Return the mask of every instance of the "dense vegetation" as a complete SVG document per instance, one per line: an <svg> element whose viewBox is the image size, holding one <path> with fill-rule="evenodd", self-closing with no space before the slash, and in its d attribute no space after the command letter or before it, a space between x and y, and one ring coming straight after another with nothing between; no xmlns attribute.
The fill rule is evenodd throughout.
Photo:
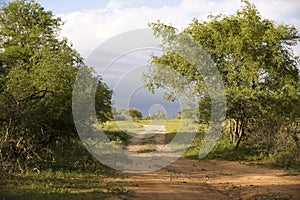
<svg viewBox="0 0 300 200"><path fill-rule="evenodd" d="M117 183L108 184L107 177L113 177L115 172L102 164L92 157L82 144L76 132L72 115L72 92L78 69L86 69L97 85L95 105L98 119L103 123L111 118L111 99L112 91L102 82L100 77L95 76L91 68L85 65L80 55L68 42L66 38L59 39L59 31L63 24L60 18L56 17L49 11L45 11L43 7L31 0L19 0L1 5L0 14L0 178L0 199L80 199L84 198L101 199L119 193L127 192Z"/></svg>
<svg viewBox="0 0 300 200"><path fill-rule="evenodd" d="M247 1L244 1L245 5L233 15L226 16L222 15L214 16L209 16L207 21L200 21L196 19L186 28L180 32L174 27L158 22L150 24L156 36L164 38L162 44L164 52L163 56L152 56L148 74L145 75L146 85L152 93L156 88L176 88L178 83L167 76L161 79L162 67L168 66L183 75L196 89L202 97L199 101L200 121L208 124L210 117L210 96L204 79L201 75L201 71L175 52L172 47L182 45L180 39L181 35L188 35L208 52L221 74L225 89L227 99L226 122L223 129L226 146L231 148L222 148L223 154L233 148L238 150L241 144L248 147L246 152L253 153L260 157L272 157L274 161L285 167L293 165L299 160L299 137L300 101L299 60L293 53L292 49L299 41L299 34L294 26L276 23L270 20L262 18L254 6ZM173 92L167 96L172 100L172 95L180 95Z"/></svg>
<svg viewBox="0 0 300 200"><path fill-rule="evenodd" d="M60 160L55 152L63 146L70 146L77 143L78 138L76 132L72 116L72 91L77 72L79 68L83 68L90 69L84 63L80 55L72 47L68 42L66 38L58 39L60 28L63 24L60 18L56 17L49 11L45 11L43 7L33 1L21 0L17 0L3 5L0 11L0 89L0 164L2 169L11 171L18 170L23 171L34 168L38 170L43 166L49 166L50 163L54 164L56 160ZM111 102L111 92L99 77L94 76L92 70L87 70L93 78L98 84L96 103L98 118L103 122L110 118Z"/></svg>

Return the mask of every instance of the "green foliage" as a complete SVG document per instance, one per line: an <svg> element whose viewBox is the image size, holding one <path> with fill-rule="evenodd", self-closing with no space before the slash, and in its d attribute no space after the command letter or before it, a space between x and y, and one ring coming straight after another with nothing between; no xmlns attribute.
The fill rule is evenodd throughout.
<svg viewBox="0 0 300 200"><path fill-rule="evenodd" d="M1 28L0 31L0 48L4 50L1 53L0 60L2 67L4 70L4 75L8 73L14 66L21 66L28 63L32 57L36 54L38 49L48 48L55 49L57 40L58 32L62 23L61 19L54 17L51 11L45 11L43 7L33 1L23 0L18 0L1 6L0 19Z"/></svg>
<svg viewBox="0 0 300 200"><path fill-rule="evenodd" d="M139 110L134 108L130 108L130 109L124 111L124 114L131 117L132 119L137 120L142 119L142 114Z"/></svg>
<svg viewBox="0 0 300 200"><path fill-rule="evenodd" d="M132 128L131 123L127 123L126 121L121 121L115 122L109 121L100 126L101 130L103 130L105 134L111 142L112 141L118 142L121 144L126 143L129 139L131 136L127 134L127 131L134 131L138 128L137 127L133 127Z"/></svg>
<svg viewBox="0 0 300 200"><path fill-rule="evenodd" d="M293 139L289 133L281 131L277 134L272 142L268 144L267 137L258 136L254 134L252 134L246 137L244 142L240 146L237 150L232 142L231 142L228 135L230 133L224 132L221 138L217 142L213 150L209 153L205 159L223 159L235 161L240 161L249 163L265 165L266 166L279 168L290 169L294 171L292 174L299 173L299 160L298 153L299 149L296 145ZM185 153L184 156L190 158L194 159L198 159L199 150L204 138L206 130L202 128L196 136L196 137L192 144ZM268 147L268 145L272 145L272 148Z"/></svg>
<svg viewBox="0 0 300 200"><path fill-rule="evenodd" d="M156 37L162 37L162 46L164 53L160 56L152 56L148 72L145 76L145 84L149 91L153 92L158 88L172 88L175 96L178 91L178 83L167 75L163 76L162 66L167 66L184 76L192 84L196 87L200 97L199 104L199 111L200 121L206 123L210 118L211 99L203 78L200 71L191 63L172 51L172 45L183 45L175 39L185 34L191 37L208 52L216 65L223 79L227 98L227 110L226 114L227 120L231 120L233 124L232 131L224 130L230 132L231 141L237 150L242 140L247 143L249 136L254 136L268 142L267 146L261 145L262 150L272 152L277 140L276 135L294 123L300 116L300 90L299 61L291 49L299 42L300 35L294 26L276 23L270 20L262 18L254 6L247 1L242 1L246 4L233 15L225 16L226 15L211 16L205 21L194 20L187 28L180 32L175 28L158 22L150 24ZM299 145L297 132L289 129L288 135L292 136L294 145Z"/></svg>
<svg viewBox="0 0 300 200"><path fill-rule="evenodd" d="M116 136L119 135L121 140L126 141L130 136L124 132L133 132L133 133L144 130L143 129L143 125L148 122L143 121L145 120L133 121L127 121L124 120L120 121L109 121L100 126L101 129L106 133L114 132ZM108 133L108 137L110 137L109 135ZM99 128L98 126L97 128Z"/></svg>
<svg viewBox="0 0 300 200"><path fill-rule="evenodd" d="M53 152L55 149L58 141L65 141L68 137L76 138L76 132L72 116L72 92L75 79L79 68L86 68L81 57L72 47L66 39L58 40L58 34L62 23L60 18L55 18L51 11L45 11L43 7L33 1L27 0L19 0L8 3L1 8L0 13L0 47L2 50L0 53L0 62L1 66L0 83L0 152L1 166L6 169L27 170L42 162L46 163L54 159L55 155ZM96 110L99 120L103 122L111 118L111 92L98 76L93 78L98 85L96 93ZM90 76L94 76L92 70L89 70Z"/></svg>

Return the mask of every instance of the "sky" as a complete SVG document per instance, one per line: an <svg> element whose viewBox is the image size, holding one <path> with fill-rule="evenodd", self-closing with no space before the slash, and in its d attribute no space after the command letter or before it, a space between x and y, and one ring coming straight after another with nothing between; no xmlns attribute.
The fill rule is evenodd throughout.
<svg viewBox="0 0 300 200"><path fill-rule="evenodd" d="M111 38L125 32L140 28L148 28L147 23L159 20L164 23L174 26L179 30L184 29L194 18L205 20L207 15L211 14L215 15L220 14L233 14L244 4L239 0L35 0L47 10L51 10L55 15L61 17L64 22L61 32L61 36L67 37L69 41L73 46L82 56L88 60L90 55L102 44ZM146 70L148 54L139 53L127 55L128 57L122 58L113 64L111 70L102 79L113 89L117 89L122 93L131 93L130 99L126 99L130 107L136 107L142 110L144 117L152 105L159 104L164 105L169 117L174 117L180 106L175 103L167 103L162 100L162 96L163 92L160 92L154 97L141 88L141 74L139 69L135 75L132 71L137 66L143 66ZM292 24L300 31L300 0L250 0L257 8L263 18L274 20L277 24L281 23ZM132 79L139 77L139 84L129 92L126 88ZM117 102L122 98L115 95L115 107L121 107L124 102ZM293 49L297 55L300 55L300 44ZM137 59L144 55L143 59ZM116 87L116 83L120 84Z"/></svg>
<svg viewBox="0 0 300 200"><path fill-rule="evenodd" d="M48 10L51 10L56 15L61 17L65 23L62 30L61 35L65 36L85 58L100 44L113 36L123 32L138 28L146 28L148 22L154 22L158 20L164 23L173 25L180 30L184 28L191 22L193 18L205 19L208 14L233 14L236 10L240 8L242 4L240 0L35 0ZM271 19L278 23L285 23L294 25L300 30L300 0L250 0L251 3L255 4L261 15L265 18ZM300 47L296 48L297 54L300 54Z"/></svg>
<svg viewBox="0 0 300 200"><path fill-rule="evenodd" d="M76 49L85 57L89 55L93 49L106 40L113 36L123 32L138 28L146 28L148 22L154 22L158 20L164 23L173 25L180 30L184 28L191 22L193 18L197 18L205 20L206 16L210 14L233 14L236 10L240 8L242 4L240 0L71 0L37 0L38 3L62 18L65 24L62 30L62 35L66 36L73 44ZM255 4L257 8L263 17L271 19L278 23L286 23L295 25L300 30L300 0L251 0L250 2ZM297 47L297 53L300 53L300 47Z"/></svg>

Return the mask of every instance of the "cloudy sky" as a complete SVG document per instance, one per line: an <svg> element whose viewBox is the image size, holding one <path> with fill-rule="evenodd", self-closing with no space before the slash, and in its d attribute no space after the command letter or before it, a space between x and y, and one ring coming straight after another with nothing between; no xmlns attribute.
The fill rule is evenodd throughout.
<svg viewBox="0 0 300 200"><path fill-rule="evenodd" d="M128 31L140 28L146 28L148 22L154 22L158 20L164 23L173 25L180 30L184 28L195 18L201 19L205 20L207 15L212 14L232 14L244 4L239 0L35 0L48 10L52 10L54 14L61 17L65 24L62 28L61 35L67 37L84 58L89 58L90 54L101 44L112 37ZM108 74L103 79L114 89L119 89L119 93L131 94L130 98L126 97L130 107L135 106L142 110L144 115L147 115L148 108L157 103L164 105L169 117L174 116L178 110L178 105L163 103L161 99L162 93L157 94L155 98L143 90L141 86L142 81L140 78L141 72L141 68L135 68L142 65L145 69L149 53L140 52L134 55L128 55L127 59L120 60L116 61ZM255 4L263 18L271 19L278 23L285 23L294 25L300 30L300 0L250 0L250 2ZM139 77L138 85L137 83L130 92L126 88L135 77ZM295 49L296 54L300 55L300 44ZM145 59L138 59L142 55ZM120 106L125 102L119 102ZM135 60L135 63L129 62ZM127 66L125 63L131 63ZM97 65L96 62L91 64Z"/></svg>
<svg viewBox="0 0 300 200"><path fill-rule="evenodd" d="M117 34L134 29L147 27L147 22L153 22L159 19L164 23L171 24L180 30L188 25L193 18L205 19L208 14L233 14L242 4L240 0L36 0L47 9L62 17L65 24L62 31L62 35L66 36L74 45L75 48L85 57L102 42ZM300 30L300 0L251 0L250 2L255 4L263 17L271 19L279 23L286 23L295 25ZM296 52L300 52L299 47Z"/></svg>

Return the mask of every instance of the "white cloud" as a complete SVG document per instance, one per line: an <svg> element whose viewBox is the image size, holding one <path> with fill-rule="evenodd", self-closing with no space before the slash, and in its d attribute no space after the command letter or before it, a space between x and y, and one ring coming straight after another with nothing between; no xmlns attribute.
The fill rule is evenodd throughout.
<svg viewBox="0 0 300 200"><path fill-rule="evenodd" d="M192 20L182 15L174 15L174 9L167 7L156 9L145 7L139 7L141 8L117 9L112 10L107 8L98 10L88 10L60 15L65 22L62 32L62 35L66 36L74 45L76 49L85 56L102 42L111 37L120 33L134 29L147 27L147 23L160 19L164 22L172 24L179 27L184 27Z"/></svg>
<svg viewBox="0 0 300 200"><path fill-rule="evenodd" d="M252 0L251 2L255 4L257 8L261 13L263 17L272 19L276 21L283 22L288 22L287 18L292 15L299 16L300 10L300 1L298 0Z"/></svg>
<svg viewBox="0 0 300 200"><path fill-rule="evenodd" d="M128 7L125 6L130 4L128 0L123 1L119 0L110 0L105 8L65 13L60 15L65 22L62 32L62 35L67 37L74 45L74 46L84 57L88 56L90 52L100 44L113 36L126 31L139 28L146 28L148 22L152 22L160 19L163 23L171 24L180 29L186 27L194 17L199 18L204 18L209 14L218 14L222 13L227 14L233 14L242 4L240 0L231 1L233 0L216 1L210 0L182 0L181 3L175 6L163 6L158 8L137 6L137 7L132 6ZM296 0L252 0L251 2L255 4L263 17L269 18L280 22L291 23L299 27L299 19L296 14L300 12L300 2Z"/></svg>

